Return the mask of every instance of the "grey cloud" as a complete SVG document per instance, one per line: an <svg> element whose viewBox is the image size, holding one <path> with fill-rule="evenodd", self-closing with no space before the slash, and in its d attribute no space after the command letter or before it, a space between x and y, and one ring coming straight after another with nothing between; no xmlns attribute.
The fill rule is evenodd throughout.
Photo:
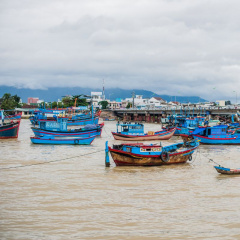
<svg viewBox="0 0 240 240"><path fill-rule="evenodd" d="M21 86L33 88L45 88L54 86L57 82L58 86L89 86L100 87L102 78L106 79L106 87L140 88L154 91L161 94L194 95L199 95L206 98L234 98L232 92L239 87L240 65L239 53L240 49L238 38L240 38L239 23L240 19L238 11L240 5L239 1L207 0L201 0L192 1L188 0L168 1L145 0L139 1L99 1L95 0L69 1L58 0L48 1L9 1L5 0L0 3L1 10L0 15L0 84Z"/></svg>

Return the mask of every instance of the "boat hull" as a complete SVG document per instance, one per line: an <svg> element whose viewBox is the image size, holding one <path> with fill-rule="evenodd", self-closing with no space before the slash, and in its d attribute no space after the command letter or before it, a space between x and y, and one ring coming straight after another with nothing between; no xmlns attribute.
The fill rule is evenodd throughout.
<svg viewBox="0 0 240 240"><path fill-rule="evenodd" d="M36 136L44 136L48 135L53 136L60 136L77 137L84 137L97 136L101 136L102 130L103 125L100 125L100 126L93 129L82 130L68 131L56 131L46 130L38 128L33 127L31 128L35 135Z"/></svg>
<svg viewBox="0 0 240 240"><path fill-rule="evenodd" d="M53 137L55 138L49 137L50 138L44 137L32 137L30 138L32 142L32 143L37 144L57 145L89 145L92 143L96 136L93 136L89 137L80 137L82 138L77 137L73 138L65 137Z"/></svg>
<svg viewBox="0 0 240 240"><path fill-rule="evenodd" d="M109 150L114 161L117 166L159 166L164 165L177 164L184 163L190 159L195 149L191 149L181 152L170 154L169 153L169 158L168 162L163 162L160 156L156 157L151 157L136 155L129 153L113 149L109 147Z"/></svg>
<svg viewBox="0 0 240 240"><path fill-rule="evenodd" d="M214 144L229 145L239 145L240 143L240 138L236 137L228 138L211 138L198 135L193 135L193 138L199 140L200 140L201 145L202 144L212 144L210 145Z"/></svg>
<svg viewBox="0 0 240 240"><path fill-rule="evenodd" d="M17 121L17 122L0 126L0 139L17 138L18 138L19 127L20 125L20 121Z"/></svg>
<svg viewBox="0 0 240 240"><path fill-rule="evenodd" d="M240 169L234 169L226 168L218 166L214 166L214 167L218 173L230 175L240 174Z"/></svg>
<svg viewBox="0 0 240 240"><path fill-rule="evenodd" d="M130 141L141 141L158 140L168 140L174 135L175 129L173 129L169 131L163 131L158 134L150 135L127 135L119 133L112 132L112 134L115 140Z"/></svg>

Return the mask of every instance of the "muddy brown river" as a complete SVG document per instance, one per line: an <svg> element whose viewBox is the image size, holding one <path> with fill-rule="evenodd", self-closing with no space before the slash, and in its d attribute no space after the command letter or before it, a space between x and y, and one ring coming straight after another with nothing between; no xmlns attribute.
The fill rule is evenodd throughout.
<svg viewBox="0 0 240 240"><path fill-rule="evenodd" d="M200 146L198 151L194 153L192 162L179 165L152 167L116 167L112 159L110 168L106 168L104 163L105 157L104 146L107 139L111 144L115 142L110 132L116 129L116 122L105 122L105 126L101 137L95 139L91 146L67 146L33 145L29 138L32 134L31 127L29 120L22 120L18 140L0 140L0 239L17 239L21 240L32 239L50 240L87 239L121 239L126 240L165 239L212 239L223 240L240 239L240 176L227 176L218 174L209 162L209 158L227 167L240 168L240 146ZM152 130L159 130L160 126L156 124L145 124L145 131ZM169 141L162 141L163 145L181 141L179 137L174 137Z"/></svg>

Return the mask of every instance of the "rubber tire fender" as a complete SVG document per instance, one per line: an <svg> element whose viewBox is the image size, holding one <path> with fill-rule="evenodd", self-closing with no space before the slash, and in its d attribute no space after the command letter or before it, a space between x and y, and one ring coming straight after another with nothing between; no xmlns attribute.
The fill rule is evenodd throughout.
<svg viewBox="0 0 240 240"><path fill-rule="evenodd" d="M78 138L77 140L76 138L74 141L74 144L78 144L79 142Z"/></svg>
<svg viewBox="0 0 240 240"><path fill-rule="evenodd" d="M167 163L169 160L169 153L167 151L163 151L160 156L161 160L165 163ZM164 156L165 154L165 158Z"/></svg>

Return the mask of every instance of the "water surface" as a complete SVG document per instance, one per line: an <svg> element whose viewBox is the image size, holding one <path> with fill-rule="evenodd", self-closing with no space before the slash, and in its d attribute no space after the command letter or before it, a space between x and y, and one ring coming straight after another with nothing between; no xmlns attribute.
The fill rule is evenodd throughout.
<svg viewBox="0 0 240 240"><path fill-rule="evenodd" d="M66 146L34 145L30 143L31 127L29 120L21 120L19 138L15 140L0 140L0 168L6 168L18 166L27 166L18 168L0 169L0 239L125 239L228 239L240 239L240 193L239 186L240 176L225 176L217 173L209 162L210 158L227 167L240 167L239 154L240 146L200 146L199 150L193 155L193 161L189 163L178 165L155 167L116 167L112 160L110 168L105 168L104 161L105 156L104 147L106 139L111 144L115 142L110 132L115 130L115 122L105 122L102 138L96 138L91 146ZM145 124L145 130L160 130L159 124ZM163 145L182 141L177 136L169 141L162 141ZM33 165L43 162L47 164Z"/></svg>

